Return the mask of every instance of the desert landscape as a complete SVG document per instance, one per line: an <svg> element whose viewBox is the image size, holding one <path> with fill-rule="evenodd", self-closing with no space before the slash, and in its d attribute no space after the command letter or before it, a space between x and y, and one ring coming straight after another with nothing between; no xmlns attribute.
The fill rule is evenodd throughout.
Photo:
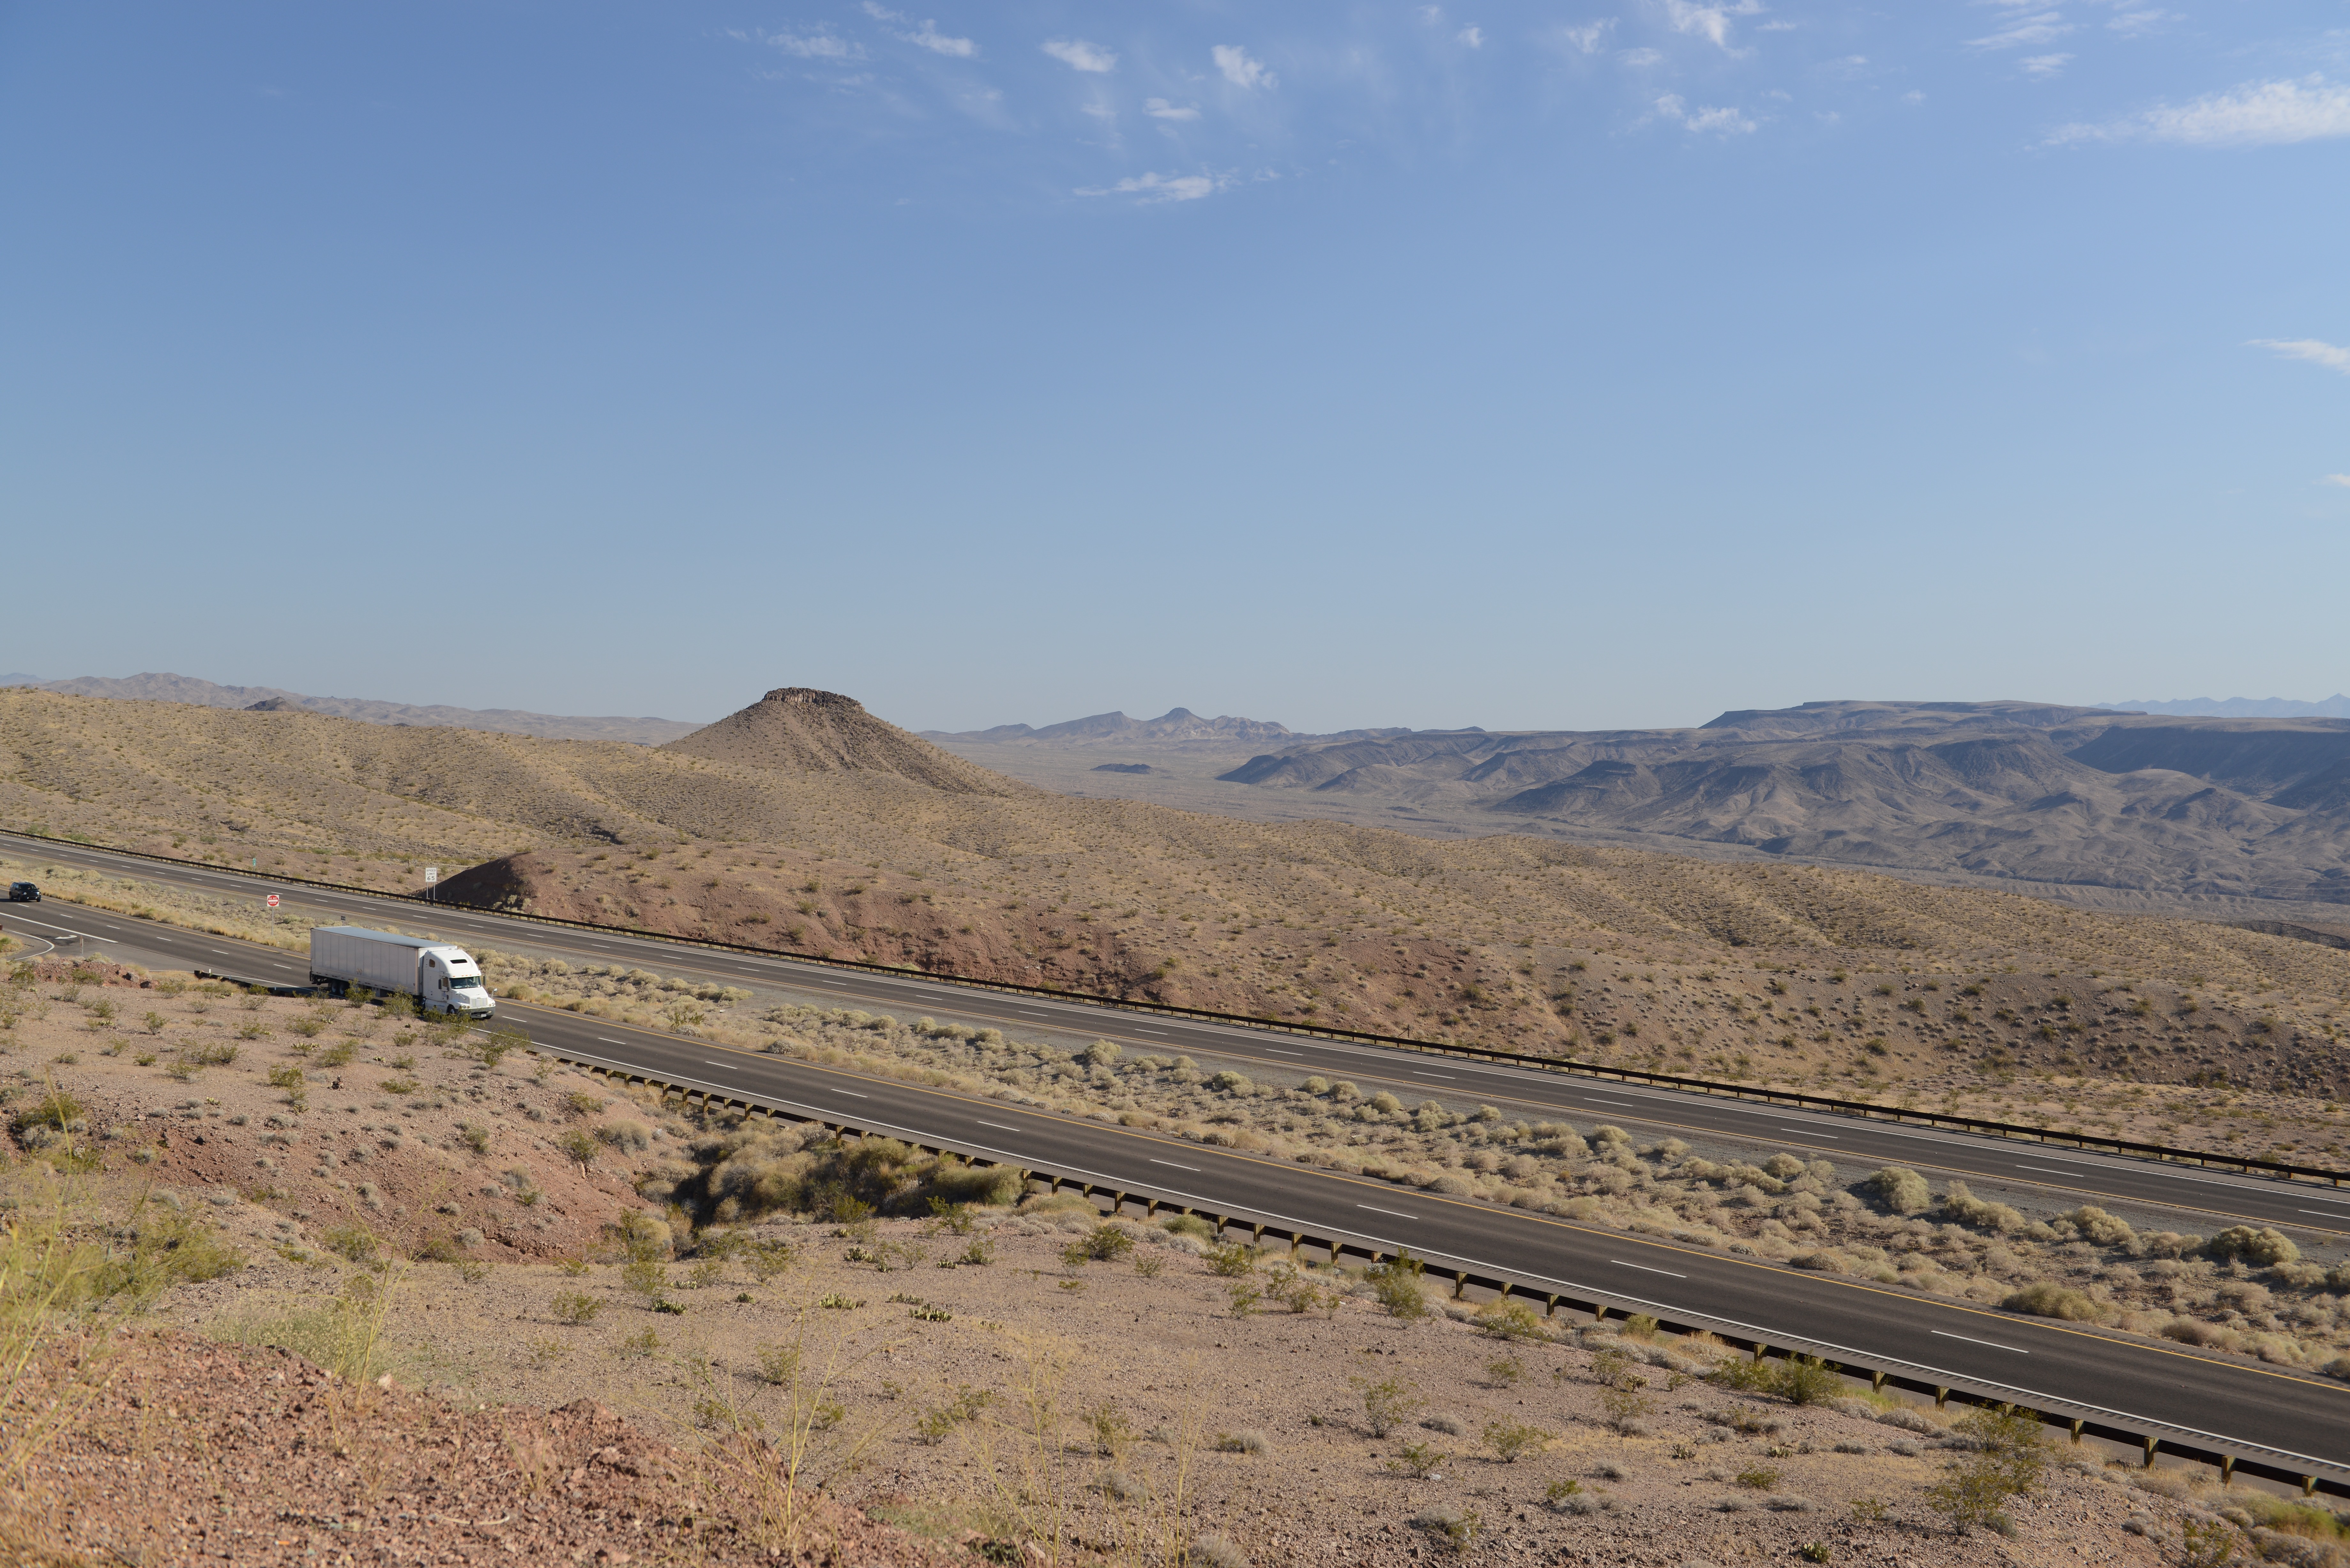
<svg viewBox="0 0 2350 1568"><path fill-rule="evenodd" d="M2322 1508L2017 1428L1629 1321L1545 1318L1512 1301L1462 1300L1413 1274L1252 1249L1195 1219L1106 1220L1091 1201L903 1147L662 1100L375 1002L271 999L177 975L50 960L16 966L8 990L9 1125L10 1400L46 1417L11 1428L5 1541L24 1559L307 1561L318 1551L763 1562L788 1545L813 1560L1273 1563L1304 1557L1728 1564L1751 1560L2039 1563L2077 1550L2152 1565L2201 1542L2236 1542L2282 1562L2330 1563L2342 1525ZM1605 1127L1498 1128L1470 1119L1471 1135L1523 1140L1504 1180L1554 1186L1566 1214L1604 1225L1641 1210L1774 1246L1773 1231L1910 1291L2069 1299L2119 1330L2306 1365L2350 1342L2333 1303L2350 1270L2272 1252L2278 1238L2182 1238L2085 1210L2051 1226L1900 1172L1841 1172L1790 1157L1736 1170ZM786 1045L879 1071L937 1071L918 1033L803 1012ZM1343 1151L1306 1088L1195 1123L1185 1136L1251 1137L1246 1123ZM951 1064L995 1093L1032 1093L1053 1053L950 1030L933 1046L1011 1060ZM1167 1067L1096 1053L1114 1104L1149 1097ZM1170 1118L1234 1094L1180 1075L1156 1093Z"/></svg>
<svg viewBox="0 0 2350 1568"><path fill-rule="evenodd" d="M338 1531L409 1551L430 1517L460 1521L484 1551L587 1550L747 1562L786 1542L893 1563L1002 1550L1073 1562L1407 1561L1431 1552L1670 1564L1825 1552L1811 1560L2038 1561L2084 1542L2120 1561L2174 1562L2191 1536L2333 1562L2334 1515L2098 1453L2026 1446L1841 1381L1783 1387L1712 1345L1624 1325L1521 1319L1357 1265L1234 1250L1194 1225L1150 1225L892 1144L630 1096L519 1048L372 1005L265 998L172 973L47 957L16 964L5 997L14 1247L85 1269L28 1314L12 1397L61 1412L22 1453L17 1539L62 1554L184 1550L198 1538L292 1562ZM948 753L836 694L789 687L663 748L24 691L0 693L0 805L46 833L401 891L426 858L465 867L443 889L474 902L754 945L1859 1097L2324 1166L2345 1156L2345 955L2320 941L2191 919L2106 913L1841 867L1730 862L1503 834L1455 840L1326 822L1267 824L1048 792ZM1660 1139L1334 1082L771 1001L680 979L484 949L484 970L511 1009L558 1008L1088 1116L1607 1231L1658 1235L2318 1376L2350 1376L2349 1259L2332 1234L2217 1226L2189 1211L2069 1207L1793 1152ZM0 872L36 875L53 897L298 949L307 919L140 879L52 867L19 845ZM286 1485L318 1500L270 1516L186 1507L190 1487L310 1452ZM1967 1515L1954 1478L1981 1453L2023 1453L2033 1483ZM440 1493L429 1454L484 1453L496 1481ZM1147 1311L1158 1326L1145 1367L1120 1337Z"/></svg>

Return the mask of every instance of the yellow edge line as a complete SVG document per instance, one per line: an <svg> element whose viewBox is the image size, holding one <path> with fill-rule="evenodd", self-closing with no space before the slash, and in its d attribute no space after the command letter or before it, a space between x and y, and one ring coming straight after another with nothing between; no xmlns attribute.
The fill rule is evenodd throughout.
<svg viewBox="0 0 2350 1568"><path fill-rule="evenodd" d="M2063 1326L2055 1320L2022 1319L1929 1296L1894 1292L1871 1283L1785 1269L1741 1257L1679 1246L1628 1232L1605 1230L1561 1220L1555 1217L1462 1201L1445 1195L1420 1191L1414 1198L1487 1215L1500 1215L1575 1233L1688 1257L1697 1257L1782 1276L1841 1287L1991 1321L2091 1340L2130 1351L2151 1353L2226 1370L2235 1369L2334 1393L2350 1392L2338 1383L2317 1381L2260 1366L2243 1366L2155 1345ZM1161 1147L1175 1147L1293 1172L1393 1196L1391 1186L1289 1161L1278 1161L1215 1146L1205 1148L1120 1125L1077 1118L1090 1127ZM1003 1109L996 1102L974 1098L957 1091L844 1069L786 1055L782 1059L819 1073L914 1091L976 1107ZM764 1058L777 1054L696 1039L694 1044ZM644 1033L659 1033L631 1025L615 1025ZM1062 1115L1024 1108L1019 1114ZM680 1041L691 1037L660 1035Z"/></svg>

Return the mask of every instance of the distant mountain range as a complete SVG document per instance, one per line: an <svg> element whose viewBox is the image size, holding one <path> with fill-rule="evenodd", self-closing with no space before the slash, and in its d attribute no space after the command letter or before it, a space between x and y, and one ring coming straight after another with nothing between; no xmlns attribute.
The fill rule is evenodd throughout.
<svg viewBox="0 0 2350 1568"><path fill-rule="evenodd" d="M370 700L309 696L279 689L225 685L171 673L150 672L121 679L90 677L47 680L24 674L0 678L0 686L27 686L57 692L109 699L185 703L201 706L275 711L296 709L377 724L460 728L563 739L619 741L657 746L696 732L697 724L650 717L574 717L507 710L477 711L441 705L422 706Z"/></svg>
<svg viewBox="0 0 2350 1568"><path fill-rule="evenodd" d="M1417 732L1377 741L1302 744L1259 755L1220 779L1259 788L1348 795L1426 812L1520 819L1526 826L1694 840L1877 868L1948 871L2199 896L2226 895L2350 903L2350 720L2148 715L2033 702L1838 702L1726 713L1696 730L1506 732Z"/></svg>
<svg viewBox="0 0 2350 1568"><path fill-rule="evenodd" d="M2315 702L2274 698L2259 700L2239 697L2221 700L2204 698L2170 701L2133 701L2106 704L2109 708L2166 715L2291 718L2295 717L2350 718L2350 695L2337 694Z"/></svg>
<svg viewBox="0 0 2350 1568"><path fill-rule="evenodd" d="M925 739L991 744L1096 745L1281 745L1383 737L1409 732L1402 730L1352 731L1330 735L1302 735L1277 722L1227 716L1207 720L1180 706L1154 720L1136 720L1118 711L1037 728L1024 724L1001 725L983 731L957 732L921 732Z"/></svg>

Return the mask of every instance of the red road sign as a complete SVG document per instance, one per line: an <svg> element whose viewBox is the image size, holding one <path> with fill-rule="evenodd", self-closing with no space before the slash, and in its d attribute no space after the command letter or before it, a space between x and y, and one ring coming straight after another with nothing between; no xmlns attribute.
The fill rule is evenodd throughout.
<svg viewBox="0 0 2350 1568"><path fill-rule="evenodd" d="M266 896L266 907L273 909L279 907L280 896L275 892Z"/></svg>

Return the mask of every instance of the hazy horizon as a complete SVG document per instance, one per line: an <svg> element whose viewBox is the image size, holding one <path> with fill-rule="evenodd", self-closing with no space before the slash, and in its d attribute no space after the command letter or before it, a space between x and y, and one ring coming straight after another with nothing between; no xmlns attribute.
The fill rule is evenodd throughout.
<svg viewBox="0 0 2350 1568"><path fill-rule="evenodd" d="M134 3L0 12L0 182L18 240L0 259L0 458L9 472L10 575L0 668L176 671L238 684L546 713L719 715L781 682L846 690L908 728L960 729L1180 705L1324 732L1367 726L1641 727L1866 691L2012 693L2085 704L2116 691L2344 691L2350 676L2332 591L2350 550L2350 315L2336 277L2350 215L2313 195L2350 177L2350 33L2292 8L1966 2L1894 9L1761 0L1301 9L894 6L808 0L763 7L421 4L382 15L273 6L210 11Z"/></svg>

